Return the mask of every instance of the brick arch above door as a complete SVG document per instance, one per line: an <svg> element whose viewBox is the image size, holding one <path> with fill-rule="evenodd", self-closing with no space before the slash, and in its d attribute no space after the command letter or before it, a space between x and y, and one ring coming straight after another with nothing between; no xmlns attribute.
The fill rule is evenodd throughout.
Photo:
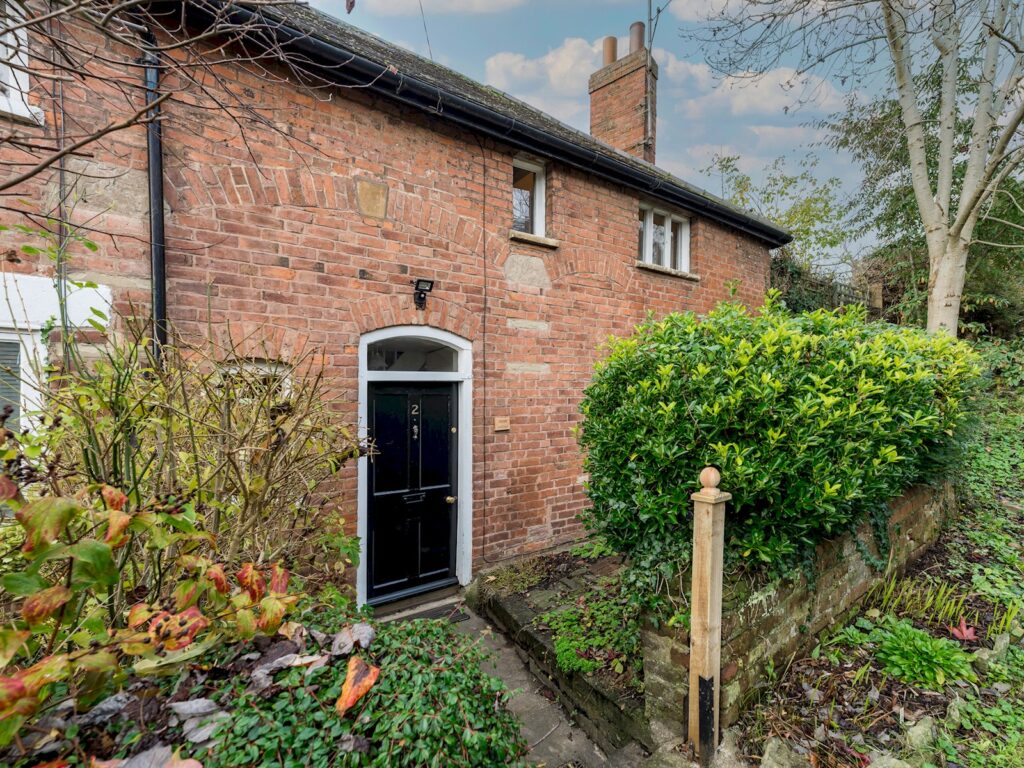
<svg viewBox="0 0 1024 768"><path fill-rule="evenodd" d="M416 310L413 303L413 295L411 287L407 293L382 295L362 300L351 304L350 311L354 322L360 334L393 326L404 326L421 325L443 330L473 342L477 337L481 323L481 317L460 304L429 295L425 311Z"/></svg>

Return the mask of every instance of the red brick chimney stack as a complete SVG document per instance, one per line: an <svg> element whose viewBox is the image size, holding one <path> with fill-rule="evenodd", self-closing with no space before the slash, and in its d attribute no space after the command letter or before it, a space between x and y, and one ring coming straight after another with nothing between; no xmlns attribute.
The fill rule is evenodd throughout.
<svg viewBox="0 0 1024 768"><path fill-rule="evenodd" d="M658 68L645 45L645 26L643 22L636 22L630 26L629 52L621 58L617 58L617 39L609 36L604 39L602 68L592 75L589 82L591 135L616 148L653 163L655 158L656 92Z"/></svg>

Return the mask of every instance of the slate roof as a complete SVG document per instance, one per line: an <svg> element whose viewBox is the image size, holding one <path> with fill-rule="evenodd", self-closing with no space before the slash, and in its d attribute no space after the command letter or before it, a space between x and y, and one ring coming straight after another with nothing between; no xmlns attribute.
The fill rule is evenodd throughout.
<svg viewBox="0 0 1024 768"><path fill-rule="evenodd" d="M497 89L488 86L320 11L303 4L287 4L278 6L260 5L259 12L312 39L327 44L339 54L336 62L339 72L345 69L345 53L352 54L389 69L388 77L398 76L395 90L376 88L386 96L399 97L402 93L402 84L415 82L438 90L438 102L433 110L443 118L448 114L443 100L447 97L457 97L511 120L525 128L531 128L593 155L607 167L622 166L624 177L620 181L645 195L677 205L688 200L695 201L698 212L751 233L775 248L791 241L791 235L774 223L707 192L641 159L616 149ZM556 150L546 156L556 160L561 158ZM644 181L632 184L628 180L634 176Z"/></svg>

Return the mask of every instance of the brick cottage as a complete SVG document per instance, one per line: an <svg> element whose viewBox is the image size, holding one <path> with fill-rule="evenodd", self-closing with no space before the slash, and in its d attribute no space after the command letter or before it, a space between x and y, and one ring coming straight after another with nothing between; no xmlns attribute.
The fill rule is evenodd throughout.
<svg viewBox="0 0 1024 768"><path fill-rule="evenodd" d="M626 334L649 313L708 309L731 291L753 307L763 301L770 251L790 239L780 228L709 195L655 166L655 94L658 72L644 45L642 24L631 30L629 52L618 58L615 38L605 40L604 66L590 78L591 134L576 131L530 106L310 8L226 6L239 24L255 13L271 18L275 43L332 85L317 98L295 84L295 65L240 66L221 52L206 65L229 87L245 93L267 120L240 131L233 117L192 97L167 100L158 154L144 125L114 133L68 160L63 182L55 169L31 179L4 200L8 209L51 212L62 195L72 222L87 226L100 249L74 256L68 275L100 286L75 300L74 316L84 316L91 301L109 301L117 311L163 311L175 333L202 338L209 328L247 340L257 364L288 364L300 349L318 349L349 417L372 435L378 454L345 476L345 516L364 544L357 585L360 601L381 603L469 581L475 572L506 559L564 544L582 533L576 516L586 503L575 435L579 400L606 337ZM31 95L23 104L4 97L23 137L54 142L57 131L106 124L116 117L112 100L75 82L63 83L61 115L39 109L54 82L31 80L34 65L45 66L46 52L33 50L26 59ZM8 365L25 358L13 326L31 331L30 341L54 313L49 261L15 253L14 235L5 237L5 284L26 298L23 311L5 310L0 335ZM141 67L91 30L68 28L84 47L103 48L107 67L121 55L127 82L140 83ZM208 22L209 1L175 6L197 28Z"/></svg>

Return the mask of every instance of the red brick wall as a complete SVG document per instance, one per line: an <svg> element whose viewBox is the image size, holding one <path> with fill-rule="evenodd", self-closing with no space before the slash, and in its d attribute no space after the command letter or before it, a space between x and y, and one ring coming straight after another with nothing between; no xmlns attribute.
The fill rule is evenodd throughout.
<svg viewBox="0 0 1024 768"><path fill-rule="evenodd" d="M199 337L211 323L216 333L250 339L286 361L298 348L320 348L345 413L356 419L359 334L394 324L429 324L472 339L474 352L474 562L477 569L506 558L568 542L581 534L575 515L584 505L580 458L573 433L581 391L588 382L600 343L610 334L625 334L650 311L705 310L728 295L726 281L739 280L738 298L759 306L769 271L765 246L706 220L693 221L690 261L699 283L636 268L638 195L552 163L548 175L548 235L560 242L556 249L510 241L512 151L357 91L338 91L329 103L225 65L219 72L234 90L251 93L281 131L249 125L246 144L228 116L173 103L165 126L169 312L176 330ZM146 302L145 188L129 182L145 171L143 127L116 135L95 150L95 162L128 173L110 196L97 193L76 203L77 222L100 214L102 227L119 237L100 237L99 255L80 254L74 268L113 288L122 310L128 300ZM378 219L359 213L356 180L368 180L387 186L387 216ZM103 100L70 86L67 107L83 124L103 119ZM433 278L437 283L423 314L412 308L411 277ZM41 179L19 191L32 205L44 202L53 181ZM351 520L355 513L355 471L344 482L344 504ZM533 270L532 284L512 281L525 265ZM510 417L511 430L494 433L495 417ZM101 213L110 199L128 213ZM24 262L16 268L46 270L47 264Z"/></svg>
<svg viewBox="0 0 1024 768"><path fill-rule="evenodd" d="M616 148L651 162L655 162L656 116L656 98L651 97L650 142L645 141L647 129L645 94L648 86L656 93L657 65L652 61L652 76L647 80L647 50L643 48L617 60L594 73L589 80L590 102L590 131L593 136Z"/></svg>

